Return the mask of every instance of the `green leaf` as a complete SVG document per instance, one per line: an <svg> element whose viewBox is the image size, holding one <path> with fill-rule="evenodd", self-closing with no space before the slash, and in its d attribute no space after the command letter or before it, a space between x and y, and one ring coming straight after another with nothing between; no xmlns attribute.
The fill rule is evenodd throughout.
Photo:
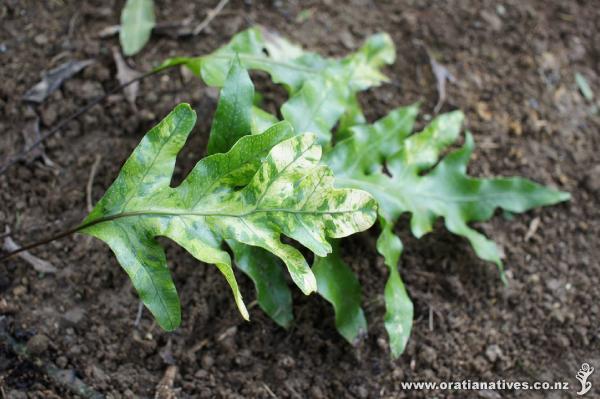
<svg viewBox="0 0 600 399"><path fill-rule="evenodd" d="M335 325L340 334L351 344L356 344L360 338L366 334L367 329L367 325L363 310L360 306L361 300L361 288L358 280L350 268L344 263L339 254L339 246L335 242L333 252L325 257L316 257L312 269L317 279L318 293L333 305L335 313Z"/></svg>
<svg viewBox="0 0 600 399"><path fill-rule="evenodd" d="M368 39L366 43L356 52L339 61L332 61L325 67L320 75L304 82L302 88L293 94L287 102L281 107L281 112L285 120L289 121L298 132L316 132L320 144L327 147L331 141L332 136L331 131L337 122L346 114L346 118L341 127L346 128L349 117L353 121L364 120L358 104L356 92L377 86L388 79L379 70L383 65L392 63L395 58L395 50L392 42L387 34L377 34Z"/></svg>
<svg viewBox="0 0 600 399"><path fill-rule="evenodd" d="M331 130L345 110L349 95L349 91L346 83L342 81L326 79L322 77L318 77L304 83L301 90L290 98L281 108L281 112L285 120L289 121L297 132L309 132L316 133L320 144L327 145L331 140Z"/></svg>
<svg viewBox="0 0 600 399"><path fill-rule="evenodd" d="M235 35L230 42L210 54L194 57L176 57L165 60L156 70L160 70L178 65L184 65L196 75L202 78L208 86L222 87L225 82L228 69L233 59L237 56L246 69L263 71L269 73L274 83L283 84L291 95L301 90L305 83L317 79L336 80L338 86L343 83L345 89L354 92L378 85L388 80L379 70L383 65L392 63L395 58L395 49L388 34L377 34L370 37L358 51L342 59L329 59L312 52L306 51L276 34L258 27L253 27ZM327 99L333 95L325 95Z"/></svg>
<svg viewBox="0 0 600 399"><path fill-rule="evenodd" d="M377 241L377 249L380 254L384 256L385 263L389 269L389 276L385 286L384 295L386 307L386 313L384 319L385 328L389 335L391 352L393 357L399 357L404 351L409 338L412 327L413 313L413 304L408 294L398 271L398 262L403 249L401 241L393 232L390 225L381 219L382 231Z"/></svg>
<svg viewBox="0 0 600 399"><path fill-rule="evenodd" d="M208 154L212 154L222 152L227 152L237 141L241 137L251 132L254 91L254 87L247 72L241 65L239 58L235 58L229 70L228 77L221 91L218 105L214 117L208 144Z"/></svg>
<svg viewBox="0 0 600 399"><path fill-rule="evenodd" d="M195 114L188 105L182 104L146 135L125 164L118 177L84 222L80 230L105 241L115 253L119 261L128 273L145 304L165 329L176 328L180 320L179 304L162 249L156 244L155 237L162 236L172 239L201 261L216 264L230 285L239 309L244 317L248 316L232 270L229 254L221 249L221 238L263 248L277 256L285 263L293 280L306 295L317 289L315 277L301 253L295 248L280 241L281 233L294 239L321 257L332 251L326 237L339 238L369 228L374 222L376 215L376 203L365 191L332 188L333 177L329 169L319 164L321 149L315 142L315 135L302 135L289 138L294 133L287 122L279 123L261 134L242 137L227 153L214 154L201 160L177 188L169 187L176 158L195 122Z"/></svg>
<svg viewBox="0 0 600 399"><path fill-rule="evenodd" d="M291 95L290 99L280 108L284 119L289 121L298 133L312 132L317 134L319 145L328 146L331 140L331 130L344 114L348 114L344 122L347 126L349 116L351 121L364 120L354 93L380 84L388 80L380 71L381 67L394 61L395 57L395 48L388 34L377 34L370 37L358 51L342 59L326 59L314 53L306 51L275 34L260 28L252 28L235 35L229 43L208 55L189 58L179 57L166 60L158 69L162 69L181 64L187 66L195 74L201 77L207 85L222 87L225 82L225 72L234 57L238 57L245 68L261 70L270 74L274 82L283 84Z"/></svg>
<svg viewBox="0 0 600 399"><path fill-rule="evenodd" d="M121 46L125 55L130 56L135 54L140 51L149 40L151 32L155 25L155 20L153 0L127 0L121 14L121 19L120 40Z"/></svg>
<svg viewBox="0 0 600 399"><path fill-rule="evenodd" d="M390 274L385 290L386 309L385 324L389 335L392 354L397 357L404 349L411 329L412 306L397 269L398 260L402 250L402 243L392 232L393 226L401 214L408 212L412 213L411 228L414 235L420 237L430 231L436 218L443 217L447 228L452 232L468 239L479 257L497 264L501 271L502 265L495 243L468 226L468 222L489 220L497 207L512 212L523 212L534 207L552 204L569 199L569 194L546 188L523 178L504 178L482 179L466 176L466 168L473 146L472 136L467 133L464 147L447 155L438 164L440 153L459 138L463 116L461 112L453 112L441 115L432 121L422 132L410 135L418 108L414 106L399 108L372 125L359 125L349 129L350 136L337 144L326 156L326 161L336 175L336 186L362 189L371 193L378 201L382 232L378 242L378 250L385 258Z"/></svg>
<svg viewBox="0 0 600 399"><path fill-rule="evenodd" d="M466 168L473 145L471 134L467 134L466 143L462 149L448 155L428 173L422 175L438 161L440 153L458 138L463 117L459 111L438 116L421 132L410 136L400 143L402 147L392 155L386 155L388 145L393 148L398 144L384 138L386 134L405 136L406 127L398 120L396 129L375 129L385 118L367 129L373 141L378 143L380 151L369 148L368 153L380 157L379 162L369 156L359 167L354 167L354 154L358 154L365 145L364 135L359 133L362 128L354 129L355 135L335 147L326 159L338 177L337 184L342 187L352 187L365 189L375 196L380 205L379 212L388 223L393 224L403 212L412 212L411 227L415 237L420 237L430 231L435 218L444 217L448 230L468 238L476 252L482 258L502 265L495 244L468 226L468 222L489 220L497 207L513 212L523 212L534 207L553 204L567 200L569 195L520 178L477 179L466 176ZM398 118L402 112L395 110L389 117ZM383 161L390 175L383 173ZM348 163L339 162L348 158Z"/></svg>
<svg viewBox="0 0 600 399"><path fill-rule="evenodd" d="M208 149L209 153L229 151L238 139L253 132L260 133L278 121L265 111L253 106L254 88L246 71L242 67L238 56L234 60L220 94L219 103L214 117L209 140ZM227 243L233 253L236 266L251 278L255 285L257 292L257 301L260 307L277 323L286 329L293 319L291 292L287 285L283 274L281 262L273 255L262 249L237 242L229 239ZM248 170L249 174L255 174L258 168L256 161L260 161L260 153L257 153L254 163L256 167ZM246 180L239 184L247 184Z"/></svg>
<svg viewBox="0 0 600 399"><path fill-rule="evenodd" d="M293 320L291 292L286 282L282 267L284 267L279 259L264 249L250 246L236 242L232 240L228 240L228 244L234 255L235 265L251 278L255 285L257 292L257 301L262 310L273 319L276 323L285 328L288 328Z"/></svg>
<svg viewBox="0 0 600 399"><path fill-rule="evenodd" d="M380 170L383 162L389 155L398 152L402 147L406 138L411 132L418 110L416 104L408 107L398 108L372 125L360 125L352 126L349 130L351 137L338 142L334 150L325 155L325 160L335 173L337 177L352 176L363 172L368 173Z"/></svg>
<svg viewBox="0 0 600 399"><path fill-rule="evenodd" d="M278 122L278 118L271 114L255 106L252 109L251 132L252 134L256 134L261 133L267 129L274 124Z"/></svg>
<svg viewBox="0 0 600 399"><path fill-rule="evenodd" d="M194 74L202 78L207 85L211 86L222 87L226 79L226 74L233 59L237 56L246 69L259 70L269 73L275 83L283 84L292 93L300 88L304 81L319 74L328 63L317 54L305 52L281 38L271 33L265 36L262 29L254 27L241 32L235 35L230 42L210 54L196 57L176 57L165 60L156 70L160 70L178 65L183 65L190 69Z"/></svg>

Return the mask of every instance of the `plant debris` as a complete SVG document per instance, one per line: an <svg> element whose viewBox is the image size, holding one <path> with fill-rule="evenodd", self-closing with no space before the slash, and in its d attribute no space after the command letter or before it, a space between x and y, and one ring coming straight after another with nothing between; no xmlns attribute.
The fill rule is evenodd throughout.
<svg viewBox="0 0 600 399"><path fill-rule="evenodd" d="M89 59L88 60L76 61L71 60L66 62L51 70L44 73L41 81L27 91L23 97L23 100L28 102L41 103L53 92L58 89L63 82L76 74L96 61Z"/></svg>
<svg viewBox="0 0 600 399"><path fill-rule="evenodd" d="M112 48L113 57L117 71L117 79L121 85L125 84L140 77L142 74L129 66L125 61L117 47ZM135 111L137 111L136 100L139 89L139 80L125 87L124 93L127 100L131 105Z"/></svg>
<svg viewBox="0 0 600 399"><path fill-rule="evenodd" d="M39 258L33 255L27 251L23 251L18 254L19 257L31 265L37 272L44 273L52 274L58 272L57 268L47 261ZM11 252L19 249L21 247L10 237L10 230L7 226L5 232L6 236L4 237L3 250L7 252Z"/></svg>

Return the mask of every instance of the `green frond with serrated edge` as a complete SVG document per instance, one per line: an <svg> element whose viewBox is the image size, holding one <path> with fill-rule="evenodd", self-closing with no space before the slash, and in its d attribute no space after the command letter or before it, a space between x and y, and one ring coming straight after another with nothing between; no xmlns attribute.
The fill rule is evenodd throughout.
<svg viewBox="0 0 600 399"><path fill-rule="evenodd" d="M103 240L109 245L130 277L143 302L165 329L172 330L181 323L178 297L166 263L164 252L154 239L162 235L173 240L201 261L215 264L231 286L238 307L245 319L248 315L232 271L230 256L221 247L222 238L262 248L278 256L286 265L293 280L306 295L317 289L315 277L301 253L295 248L280 241L282 233L323 256L331 251L326 237L339 238L368 228L375 222L376 205L371 196L362 190L333 189L333 175L319 163L322 149L315 143L315 136L310 134L295 136L292 127L286 122L278 123L263 133L243 137L226 153L215 154L200 161L177 188L170 187L175 160L195 122L195 114L187 104L181 104L147 134L126 162L116 180L83 223L82 232Z"/></svg>

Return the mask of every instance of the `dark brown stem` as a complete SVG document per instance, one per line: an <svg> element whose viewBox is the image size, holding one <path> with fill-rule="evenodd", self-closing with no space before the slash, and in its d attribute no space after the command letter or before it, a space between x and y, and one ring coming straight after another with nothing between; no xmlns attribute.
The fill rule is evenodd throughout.
<svg viewBox="0 0 600 399"><path fill-rule="evenodd" d="M13 256L25 251L38 247L63 238L76 233L86 228L88 228L103 222L109 221L123 217L129 216L129 214L117 214L97 219L93 221L82 224L67 230L54 235L32 243L26 245L8 253L0 257L0 262L1 262L10 258Z"/></svg>
<svg viewBox="0 0 600 399"><path fill-rule="evenodd" d="M37 247L65 237L75 233L81 229L81 225L76 227L68 230L55 235L33 243L23 246L0 257L0 262L8 259L15 255L20 253Z"/></svg>

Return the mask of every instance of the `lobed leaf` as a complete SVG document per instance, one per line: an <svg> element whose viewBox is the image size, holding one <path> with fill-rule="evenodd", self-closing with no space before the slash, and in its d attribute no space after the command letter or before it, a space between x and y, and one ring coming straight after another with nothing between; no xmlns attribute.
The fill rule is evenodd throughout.
<svg viewBox="0 0 600 399"><path fill-rule="evenodd" d="M163 69L182 64L210 86L222 87L226 79L226 75L232 60L238 56L245 69L260 70L269 73L275 83L282 84L291 92L297 91L305 80L316 76L330 63L317 54L304 52L284 39L270 33L264 34L265 30L258 27L253 27L237 34L225 45L210 54L196 57L175 57L165 60L157 69Z"/></svg>
<svg viewBox="0 0 600 399"><path fill-rule="evenodd" d="M133 55L140 51L148 41L155 24L154 5L152 0L127 0L121 14L121 27L119 37L124 54L128 56Z"/></svg>
<svg viewBox="0 0 600 399"><path fill-rule="evenodd" d="M201 261L215 264L229 283L242 316L249 317L232 270L229 254L221 248L221 238L265 249L279 257L286 265L293 280L306 295L317 289L315 277L301 253L295 248L280 241L281 234L287 235L322 256L332 251L326 237L338 238L367 229L375 221L376 203L365 191L332 188L333 178L330 171L319 164L321 149L315 142L315 136L309 134L296 136L288 122L278 123L261 134L242 137L227 153L214 154L201 160L177 189L169 186L176 158L195 122L195 114L188 105L182 104L147 134L124 165L118 177L84 222L82 232L95 236L109 245L129 275L139 295L161 326L170 331L180 323L180 311L176 291L168 270L164 253L154 239L160 235L172 239Z"/></svg>
<svg viewBox="0 0 600 399"><path fill-rule="evenodd" d="M282 107L281 112L285 120L289 121L298 133L312 132L317 134L319 145L328 146L332 138L331 131L341 116L348 112L355 120L361 116L355 93L379 85L388 79L379 71L384 65L393 63L395 56L395 48L389 35L381 33L371 36L358 51L342 59L328 59L304 50L273 33L261 28L255 27L236 34L228 44L208 55L196 57L177 57L166 60L158 69L162 69L176 65L184 65L203 79L207 85L221 87L225 84L227 71L232 59L238 56L244 68L268 72L275 83L283 84L287 89L291 97Z"/></svg>
<svg viewBox="0 0 600 399"><path fill-rule="evenodd" d="M436 218L443 217L447 228L452 232L468 239L479 257L496 263L500 269L502 265L495 243L468 226L468 222L489 220L497 207L513 212L523 212L534 207L553 204L569 199L569 194L547 188L522 178L503 178L485 179L473 178L466 175L466 167L473 148L472 136L467 133L464 147L449 154L438 163L440 153L458 139L464 114L457 111L438 116L421 132L409 136L418 108L414 106L399 108L372 125L359 125L349 129L350 136L337 144L325 158L336 175L336 184L341 187L359 188L371 193L378 201L382 232L378 242L378 251L385 257L390 273L385 293L387 311L385 320L394 357L402 353L409 335L412 316L412 306L396 268L402 248L401 242L392 232L393 225L401 214L408 212L412 213L411 228L414 235L420 237L430 231Z"/></svg>

